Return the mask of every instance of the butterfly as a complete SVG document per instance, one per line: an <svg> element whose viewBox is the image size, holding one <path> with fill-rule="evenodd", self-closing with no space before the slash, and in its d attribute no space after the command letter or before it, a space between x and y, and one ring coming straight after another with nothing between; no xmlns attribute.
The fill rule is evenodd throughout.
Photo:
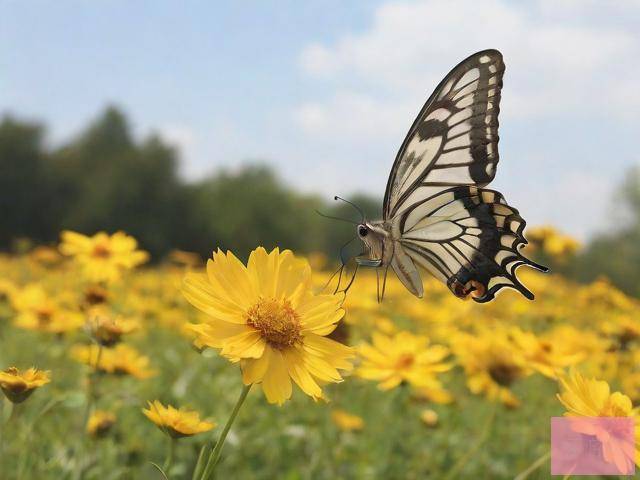
<svg viewBox="0 0 640 480"><path fill-rule="evenodd" d="M355 231L365 247L364 254L356 258L357 264L384 270L382 298L389 266L394 271L404 286L417 297L422 297L424 293L419 266L447 285L454 295L461 298L470 297L480 303L491 301L502 288L513 288L530 300L535 297L517 278L516 269L523 264L546 273L547 268L524 257L519 251L527 242L523 232L526 224L516 208L510 206L499 192L485 188L494 178L498 161L498 118L503 76L505 69L502 54L496 50L484 50L470 56L457 65L440 83L420 111L401 146L390 173L383 202L383 216L381 220L359 222Z"/></svg>

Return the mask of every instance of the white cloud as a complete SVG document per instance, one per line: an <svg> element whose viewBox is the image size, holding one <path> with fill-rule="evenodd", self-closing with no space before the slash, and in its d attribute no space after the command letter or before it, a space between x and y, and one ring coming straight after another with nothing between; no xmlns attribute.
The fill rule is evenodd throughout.
<svg viewBox="0 0 640 480"><path fill-rule="evenodd" d="M638 89L626 91L626 102L620 102L618 89L621 78L638 78L640 69L635 60L640 56L640 37L636 29L601 25L597 17L590 19L580 17L581 9L589 9L589 5L566 0L556 15L543 0L538 9L526 7L531 4L501 0L427 0L412 2L392 2L379 7L369 28L362 33L345 35L332 45L311 44L301 52L300 65L308 75L336 86L334 97L310 101L296 109L295 117L306 131L323 130L327 133L350 131L354 122L371 127L371 134L386 131L386 124L370 119L371 112L386 117L401 104L414 104L414 113L443 75L456 63L474 51L486 48L498 48L503 52L507 65L503 103L503 117L524 117L592 112L603 112L618 115L640 101ZM568 23L565 18L569 11L581 22ZM333 125L333 131L326 131L326 125ZM352 107L345 116L345 105ZM403 121L408 126L410 117Z"/></svg>

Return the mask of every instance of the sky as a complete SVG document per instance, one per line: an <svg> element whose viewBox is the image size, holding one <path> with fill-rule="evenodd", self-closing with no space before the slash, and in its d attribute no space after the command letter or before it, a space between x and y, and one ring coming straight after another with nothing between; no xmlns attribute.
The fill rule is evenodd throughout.
<svg viewBox="0 0 640 480"><path fill-rule="evenodd" d="M364 192L382 197L394 156L416 114L439 80L463 58L483 48L501 49L506 65L500 115L500 164L492 187L501 191L530 224L551 223L581 239L616 227L615 190L631 166L640 165L640 151L635 143L640 132L640 0L491 0L351 1L335 0L236 2L137 0L0 0L0 112L46 123L50 145L62 144L86 126L109 103L123 108L140 138L157 131L180 150L182 176L195 180L222 168L236 168L254 160L273 165L286 182L301 191L319 192L327 197Z"/></svg>

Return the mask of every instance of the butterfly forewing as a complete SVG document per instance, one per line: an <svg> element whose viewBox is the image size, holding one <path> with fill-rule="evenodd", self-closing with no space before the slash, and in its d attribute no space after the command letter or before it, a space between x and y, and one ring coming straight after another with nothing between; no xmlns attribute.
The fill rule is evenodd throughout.
<svg viewBox="0 0 640 480"><path fill-rule="evenodd" d="M498 115L504 65L500 52L492 49L475 54L463 61L450 72L431 95L415 120L396 157L386 189L384 205L384 219L391 218L412 204L452 186L463 185L485 186L494 178L498 159Z"/></svg>

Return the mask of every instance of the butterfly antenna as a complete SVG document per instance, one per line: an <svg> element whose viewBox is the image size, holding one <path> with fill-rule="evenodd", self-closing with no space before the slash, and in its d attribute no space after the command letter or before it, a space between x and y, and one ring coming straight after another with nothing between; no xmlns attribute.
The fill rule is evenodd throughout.
<svg viewBox="0 0 640 480"><path fill-rule="evenodd" d="M315 212L321 216L325 218L342 221L356 225L360 222L355 221L338 217L327 215L323 213L316 209Z"/></svg>
<svg viewBox="0 0 640 480"><path fill-rule="evenodd" d="M334 200L340 200L352 206L358 211L361 216L361 223L365 221L366 217L362 209L354 203L343 198L338 196L334 196Z"/></svg>

